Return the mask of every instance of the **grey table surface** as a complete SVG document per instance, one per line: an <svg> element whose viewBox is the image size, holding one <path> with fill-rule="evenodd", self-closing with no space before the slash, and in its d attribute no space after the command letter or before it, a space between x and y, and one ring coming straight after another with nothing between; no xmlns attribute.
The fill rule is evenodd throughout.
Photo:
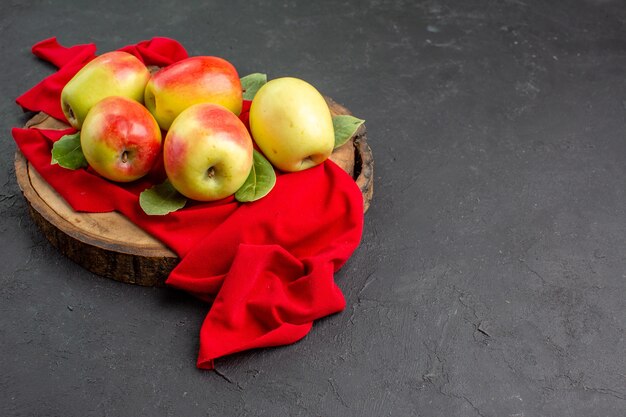
<svg viewBox="0 0 626 417"><path fill-rule="evenodd" d="M546 2L537 0L481 1L196 1L9 1L0 3L1 166L0 217L0 416L626 416L626 194L626 6L623 1L581 0ZM53 35L64 45L96 42L100 53L155 36L175 37L194 55L219 55L233 62L241 73L266 72L270 78L287 75L304 78L365 119L376 165L374 202L366 216L362 243L336 278L347 299L347 310L317 322L308 337L291 346L243 353L216 361L218 373L195 369L199 329L209 306L174 290L137 287L94 276L58 253L42 236L29 217L14 175L11 129L27 120L13 100L54 70L30 54L31 45Z"/></svg>

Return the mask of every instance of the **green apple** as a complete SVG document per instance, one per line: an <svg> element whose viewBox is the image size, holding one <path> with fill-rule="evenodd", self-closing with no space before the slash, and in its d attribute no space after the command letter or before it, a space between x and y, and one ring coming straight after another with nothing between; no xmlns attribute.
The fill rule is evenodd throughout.
<svg viewBox="0 0 626 417"><path fill-rule="evenodd" d="M95 58L83 67L64 87L61 94L61 106L64 114L71 125L77 129L81 128L84 120L92 106L104 98L111 96L122 96L142 103L145 86L150 78L150 73L146 66L135 56L126 52L118 51L112 51L101 55Z"/></svg>
<svg viewBox="0 0 626 417"><path fill-rule="evenodd" d="M270 162L277 168L283 171L300 171L317 165L325 161L332 153L334 146L334 131L331 113L323 96L310 84L300 79L289 77L273 79L261 87L253 99L249 115L250 127L253 139Z"/></svg>
<svg viewBox="0 0 626 417"><path fill-rule="evenodd" d="M161 131L156 121L145 107L133 100L123 97L113 96L101 100L92 107L84 121L80 134L81 149L88 163L97 173L110 180L121 182L129 182L140 178L149 172L155 163L161 156L161 146L162 140Z"/></svg>
<svg viewBox="0 0 626 417"><path fill-rule="evenodd" d="M189 198L200 201L210 201L222 199L235 193L247 179L253 163L253 143L249 133L242 121L228 109L220 105L209 103L200 103L187 108L174 120L165 138L163 148L164 166L170 182L180 193Z"/></svg>
<svg viewBox="0 0 626 417"><path fill-rule="evenodd" d="M162 129L167 130L178 115L184 110L192 105L202 103L214 103L224 106L236 115L240 114L242 107L242 87L237 71L231 63L219 57L205 56L196 56L179 61L160 70L154 74L146 86L144 100L146 106L155 117Z"/></svg>

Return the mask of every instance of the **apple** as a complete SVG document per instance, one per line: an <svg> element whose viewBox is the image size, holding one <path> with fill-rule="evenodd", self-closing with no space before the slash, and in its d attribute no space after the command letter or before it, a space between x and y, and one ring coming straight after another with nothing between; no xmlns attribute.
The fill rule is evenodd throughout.
<svg viewBox="0 0 626 417"><path fill-rule="evenodd" d="M149 172L161 154L161 146L162 140L161 131L155 119L144 106L133 100L123 97L111 96L100 101L92 107L84 121L80 134L81 147L86 160L93 169L102 176L110 180L121 182L129 182L140 178Z"/></svg>
<svg viewBox="0 0 626 417"><path fill-rule="evenodd" d="M310 84L298 78L285 77L271 80L260 88L252 101L249 116L250 129L255 142L270 162L278 169L290 172L303 170L317 165L325 161L332 153L334 146L334 131L331 113L323 96Z"/></svg>
<svg viewBox="0 0 626 417"><path fill-rule="evenodd" d="M231 63L219 57L205 56L196 56L179 61L164 68L153 74L151 79L146 86L144 100L146 106L155 117L162 129L168 130L174 119L184 110L192 105L200 103L214 103L224 106L236 115L240 114L242 107L242 87L237 71Z"/></svg>
<svg viewBox="0 0 626 417"><path fill-rule="evenodd" d="M76 129L80 129L91 107L104 98L111 96L122 96L142 103L145 87L150 77L150 72L140 60L130 53L119 51L113 51L101 55L95 58L83 67L64 87L61 94L61 106L64 114L71 125Z"/></svg>
<svg viewBox="0 0 626 417"><path fill-rule="evenodd" d="M227 197L235 193L247 179L253 163L253 143L249 133L242 121L231 111L223 106L211 103L200 103L185 109L173 122L165 138L163 148L164 167L171 184L182 194L191 199L201 201L213 201Z"/></svg>

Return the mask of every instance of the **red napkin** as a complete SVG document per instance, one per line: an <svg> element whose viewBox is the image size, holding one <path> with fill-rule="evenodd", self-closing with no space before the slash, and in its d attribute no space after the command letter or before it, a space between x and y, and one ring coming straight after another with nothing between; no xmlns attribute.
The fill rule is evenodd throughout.
<svg viewBox="0 0 626 417"><path fill-rule="evenodd" d="M139 193L156 182L157 174L129 184L111 183L88 169L72 171L50 164L52 143L71 130L62 131L14 128L12 134L20 150L48 183L60 193L76 211L103 212L116 210L174 250L182 258L165 283L182 289L212 304L200 331L200 345L197 367L212 370L214 358L249 349L294 343L309 333L314 320L343 310L345 306L343 295L333 280L334 274L348 259L360 242L363 224L363 196L351 177L331 161L306 171L278 175L276 186L269 195L255 202L242 204L231 198L211 203L195 204L165 216L147 216L138 205ZM65 121L59 105L61 89L80 68L95 56L95 45L79 45L66 48L52 38L34 45L33 54L58 66L59 70L18 98L17 103L27 110L44 112ZM155 38L121 49L136 55L147 65L164 66L188 56L179 42L165 38ZM246 112L240 117L247 122Z"/></svg>

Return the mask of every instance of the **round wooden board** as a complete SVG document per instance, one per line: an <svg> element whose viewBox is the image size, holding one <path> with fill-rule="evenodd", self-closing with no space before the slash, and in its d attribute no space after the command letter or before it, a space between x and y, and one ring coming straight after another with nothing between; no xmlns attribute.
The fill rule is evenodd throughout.
<svg viewBox="0 0 626 417"><path fill-rule="evenodd" d="M116 212L104 213L80 213L73 210L67 203L36 171L18 150L15 156L15 169L17 181L28 204L30 215L46 237L60 252L93 273L123 282L147 286L162 286L170 272L179 263L179 258L162 243L132 223L124 216ZM368 209L373 193L373 159L370 147L367 142L365 125L362 125L352 138L345 144L334 151L331 159L352 176L363 193L364 199L364 213ZM27 122L25 126L52 129L65 129L68 125L40 112ZM332 115L351 114L346 108L327 98Z"/></svg>

